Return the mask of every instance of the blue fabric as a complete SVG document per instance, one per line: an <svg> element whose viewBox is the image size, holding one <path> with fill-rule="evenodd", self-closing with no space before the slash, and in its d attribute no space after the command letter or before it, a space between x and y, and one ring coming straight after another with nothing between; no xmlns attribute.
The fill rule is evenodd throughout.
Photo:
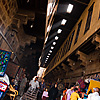
<svg viewBox="0 0 100 100"><path fill-rule="evenodd" d="M1 98L3 94L3 93L4 92L0 91L0 100Z"/></svg>
<svg viewBox="0 0 100 100"><path fill-rule="evenodd" d="M0 76L4 76L8 63L11 55L11 52L6 51L2 50L0 50Z"/></svg>
<svg viewBox="0 0 100 100"><path fill-rule="evenodd" d="M44 89L45 87L46 89L45 83L41 84L43 83L40 83L40 87L39 92L42 93Z"/></svg>
<svg viewBox="0 0 100 100"><path fill-rule="evenodd" d="M84 94L84 99L87 99L88 95Z"/></svg>

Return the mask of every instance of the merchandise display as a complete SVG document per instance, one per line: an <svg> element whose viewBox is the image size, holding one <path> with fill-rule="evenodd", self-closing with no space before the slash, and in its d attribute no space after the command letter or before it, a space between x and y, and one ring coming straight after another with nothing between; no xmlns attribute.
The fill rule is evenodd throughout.
<svg viewBox="0 0 100 100"><path fill-rule="evenodd" d="M2 50L0 50L0 76L4 76L8 63L9 60L11 55L11 52L6 51Z"/></svg>

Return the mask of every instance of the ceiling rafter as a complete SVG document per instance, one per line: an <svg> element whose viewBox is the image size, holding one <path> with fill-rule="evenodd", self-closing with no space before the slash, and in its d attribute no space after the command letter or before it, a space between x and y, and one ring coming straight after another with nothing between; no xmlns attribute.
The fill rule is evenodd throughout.
<svg viewBox="0 0 100 100"><path fill-rule="evenodd" d="M56 14L59 15L64 18L71 20L73 20L77 21L79 19L74 18L70 16L69 16L59 13Z"/></svg>
<svg viewBox="0 0 100 100"><path fill-rule="evenodd" d="M74 1L82 4L87 6L88 4L78 0L72 0Z"/></svg>
<svg viewBox="0 0 100 100"><path fill-rule="evenodd" d="M71 32L71 30L67 28L61 26L59 27L65 31L67 31Z"/></svg>

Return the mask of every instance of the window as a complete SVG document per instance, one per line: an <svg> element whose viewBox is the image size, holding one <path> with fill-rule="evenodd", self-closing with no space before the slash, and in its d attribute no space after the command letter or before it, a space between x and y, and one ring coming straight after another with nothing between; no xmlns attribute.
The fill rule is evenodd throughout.
<svg viewBox="0 0 100 100"><path fill-rule="evenodd" d="M65 53L67 53L68 49L68 41L67 39L65 46Z"/></svg>
<svg viewBox="0 0 100 100"><path fill-rule="evenodd" d="M72 42L75 31L76 30L74 30L71 36L70 40L69 49L70 49Z"/></svg>
<svg viewBox="0 0 100 100"><path fill-rule="evenodd" d="M99 20L100 18L100 11L99 13Z"/></svg>
<svg viewBox="0 0 100 100"><path fill-rule="evenodd" d="M81 26L82 21L82 19L78 25L77 33L76 36L74 44L76 44L76 43L78 39L79 34Z"/></svg>
<svg viewBox="0 0 100 100"><path fill-rule="evenodd" d="M93 9L94 2L91 7L90 7L88 11L88 15L86 25L84 34L89 30L91 21Z"/></svg>
<svg viewBox="0 0 100 100"><path fill-rule="evenodd" d="M72 42L75 30L74 30L70 37L69 38L68 49L69 51L72 43Z"/></svg>
<svg viewBox="0 0 100 100"><path fill-rule="evenodd" d="M69 49L70 41L71 35L68 40L68 44L67 45L69 51Z"/></svg>

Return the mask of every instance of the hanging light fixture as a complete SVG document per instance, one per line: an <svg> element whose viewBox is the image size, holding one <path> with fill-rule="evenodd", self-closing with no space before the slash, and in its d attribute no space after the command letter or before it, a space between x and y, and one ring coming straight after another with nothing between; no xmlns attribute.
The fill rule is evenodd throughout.
<svg viewBox="0 0 100 100"><path fill-rule="evenodd" d="M52 50L49 50L50 53L52 53Z"/></svg>
<svg viewBox="0 0 100 100"><path fill-rule="evenodd" d="M69 4L67 9L67 13L71 13L73 8L73 5L71 4Z"/></svg>
<svg viewBox="0 0 100 100"><path fill-rule="evenodd" d="M52 54L48 53L49 56Z"/></svg>
<svg viewBox="0 0 100 100"><path fill-rule="evenodd" d="M56 42L53 42L53 45L56 45Z"/></svg>
<svg viewBox="0 0 100 100"><path fill-rule="evenodd" d="M57 36L55 36L55 40L58 40L60 38Z"/></svg>
<svg viewBox="0 0 100 100"><path fill-rule="evenodd" d="M67 21L66 19L63 19L61 23L61 25L65 25Z"/></svg>
<svg viewBox="0 0 100 100"><path fill-rule="evenodd" d="M49 58L49 56L46 57Z"/></svg>
<svg viewBox="0 0 100 100"><path fill-rule="evenodd" d="M58 29L57 33L60 34L62 31L62 29Z"/></svg>
<svg viewBox="0 0 100 100"><path fill-rule="evenodd" d="M51 45L51 49L54 49L53 45L52 47Z"/></svg>

